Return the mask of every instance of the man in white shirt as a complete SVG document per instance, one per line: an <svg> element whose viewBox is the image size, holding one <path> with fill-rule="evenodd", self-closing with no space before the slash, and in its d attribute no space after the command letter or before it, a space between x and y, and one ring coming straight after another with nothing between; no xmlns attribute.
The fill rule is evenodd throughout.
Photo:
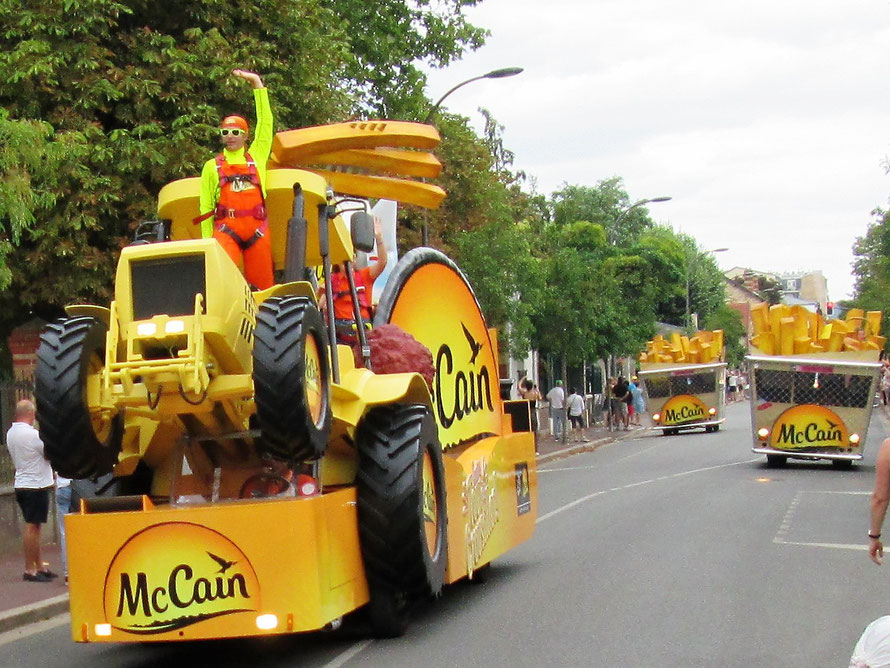
<svg viewBox="0 0 890 668"><path fill-rule="evenodd" d="M561 380L557 380L555 386L547 393L546 397L550 406L551 417L553 422L553 434L555 438L565 440L566 434L565 392Z"/></svg>
<svg viewBox="0 0 890 668"><path fill-rule="evenodd" d="M583 414L585 406L584 401L584 397L575 390L577 389L573 388L566 401L568 416L573 432L577 429L578 435L577 440L584 442L583 433L584 423Z"/></svg>
<svg viewBox="0 0 890 668"><path fill-rule="evenodd" d="M44 445L35 426L36 408L30 400L21 400L16 404L14 421L7 433L7 445L15 470L14 486L16 499L24 517L25 525L23 536L25 559L24 581L47 582L58 576L42 561L40 538L41 527L48 519L50 492L54 482L52 469L44 454Z"/></svg>

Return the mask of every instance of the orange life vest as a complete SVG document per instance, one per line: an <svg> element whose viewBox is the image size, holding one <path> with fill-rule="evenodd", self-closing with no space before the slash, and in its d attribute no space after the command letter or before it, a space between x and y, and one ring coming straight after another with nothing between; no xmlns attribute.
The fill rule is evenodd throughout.
<svg viewBox="0 0 890 668"><path fill-rule="evenodd" d="M335 319L353 320L354 316L349 285L345 272L331 272L331 285L334 304ZM370 277L366 268L354 272L355 284L363 320L369 320L371 316L371 301L370 288L366 286L366 276Z"/></svg>

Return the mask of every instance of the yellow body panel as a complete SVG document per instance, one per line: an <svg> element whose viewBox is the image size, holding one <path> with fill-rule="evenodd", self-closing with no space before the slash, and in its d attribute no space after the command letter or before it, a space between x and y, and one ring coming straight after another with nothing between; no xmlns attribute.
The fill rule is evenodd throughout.
<svg viewBox="0 0 890 668"><path fill-rule="evenodd" d="M441 172L442 166L438 159L431 153L420 151L381 147L374 149L350 149L314 155L306 159L308 164L325 168L329 166L352 167L374 171L393 176L429 178L437 178Z"/></svg>
<svg viewBox="0 0 890 668"><path fill-rule="evenodd" d="M368 591L360 553L354 486L307 498L248 500L156 507L145 497L133 497L135 510L67 515L69 558L72 638L78 642L127 642L170 641L249 636L316 630L368 602ZM459 580L533 535L538 502L533 436L527 432L489 438L444 454L448 516L446 582ZM275 614L279 624L271 630L257 629L257 615ZM96 624L110 624L109 635L96 635ZM204 601L199 600L207 592L231 594ZM235 562L221 575L221 562Z"/></svg>
<svg viewBox="0 0 890 668"><path fill-rule="evenodd" d="M445 196L445 191L438 186L428 183L424 183L384 176L378 176L318 170L331 184L335 191L360 197L394 200L427 208L437 208Z"/></svg>
<svg viewBox="0 0 890 668"><path fill-rule="evenodd" d="M159 507L143 511L70 515L65 519L69 544L75 546L69 557L72 634L74 641L139 642L246 636L260 634L255 621L258 614L276 614L281 624L272 633L318 629L366 602L368 594L358 545L354 487L311 498L230 503L189 507ZM226 580L238 574L244 575L247 596L232 596L230 600L205 601L182 606L175 604L192 598L201 577L211 582L214 591L220 567L208 553L236 562L225 572ZM178 628L165 629L179 618L200 617L215 614ZM95 624L111 623L110 636L96 637ZM143 596L138 588L140 572L146 584ZM185 564L192 572L174 571L177 564Z"/></svg>
<svg viewBox="0 0 890 668"><path fill-rule="evenodd" d="M321 154L350 149L374 149L380 147L411 148L429 150L435 148L440 143L440 137L434 126L417 123L398 121L356 121L343 123L297 129L276 133L273 143L272 154L275 161L283 165L304 165L309 158Z"/></svg>

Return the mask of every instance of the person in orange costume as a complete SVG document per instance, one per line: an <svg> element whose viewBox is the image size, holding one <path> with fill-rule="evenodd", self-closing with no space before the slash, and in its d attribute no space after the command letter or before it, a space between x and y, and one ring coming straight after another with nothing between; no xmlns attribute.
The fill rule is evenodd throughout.
<svg viewBox="0 0 890 668"><path fill-rule="evenodd" d="M334 265L331 277L336 331L339 342L351 345L358 340L354 315L352 298L345 271L340 265ZM355 271L354 274L361 316L364 324L369 326L372 316L372 293L374 281L380 276L387 264L387 251L383 239L380 219L375 217L374 228L377 249L377 258L374 264ZM323 283L319 290L319 298L322 308L326 308L326 301L323 297L326 288Z"/></svg>
<svg viewBox="0 0 890 668"><path fill-rule="evenodd" d="M257 119L255 138L247 150L249 125L243 117L234 115L225 117L220 124L220 135L224 147L222 153L206 162L202 169L199 215L194 222L202 224L202 238L215 237L236 264L243 260L245 279L257 289L266 289L274 284L273 267L265 204L265 175L273 138L273 119L267 90L257 73L235 69L232 74L252 83Z"/></svg>

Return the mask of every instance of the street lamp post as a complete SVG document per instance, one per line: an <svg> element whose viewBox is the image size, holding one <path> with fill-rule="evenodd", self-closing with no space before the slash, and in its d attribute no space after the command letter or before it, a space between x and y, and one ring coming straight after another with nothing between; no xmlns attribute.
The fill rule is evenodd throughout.
<svg viewBox="0 0 890 668"><path fill-rule="evenodd" d="M455 91L464 86L475 81L483 79L492 79L509 77L517 75L524 71L522 67L508 67L494 70L479 76L473 77L457 84L443 94L434 104L423 121L425 124L429 124L445 99ZM423 218L422 231L422 246L429 246L427 215L425 211Z"/></svg>
<svg viewBox="0 0 890 668"><path fill-rule="evenodd" d="M432 107L423 122L429 124L436 112L447 97L460 88L472 82L483 79L489 79L510 77L519 74L524 71L521 67L507 67L493 70L485 74L470 78L454 86L441 96L437 102Z"/></svg>
<svg viewBox="0 0 890 668"><path fill-rule="evenodd" d="M660 197L642 199L632 204L621 212L616 218L613 224L610 243L613 245L617 242L617 233L619 224L631 210L650 203L656 203L669 201L673 198L669 196L658 196Z"/></svg>
<svg viewBox="0 0 890 668"><path fill-rule="evenodd" d="M703 251L700 254L693 250L693 254L688 258L686 265L686 294L685 325L688 330L691 326L690 293L691 275L691 271L695 260L701 255L709 254L728 251L730 248L724 247Z"/></svg>

